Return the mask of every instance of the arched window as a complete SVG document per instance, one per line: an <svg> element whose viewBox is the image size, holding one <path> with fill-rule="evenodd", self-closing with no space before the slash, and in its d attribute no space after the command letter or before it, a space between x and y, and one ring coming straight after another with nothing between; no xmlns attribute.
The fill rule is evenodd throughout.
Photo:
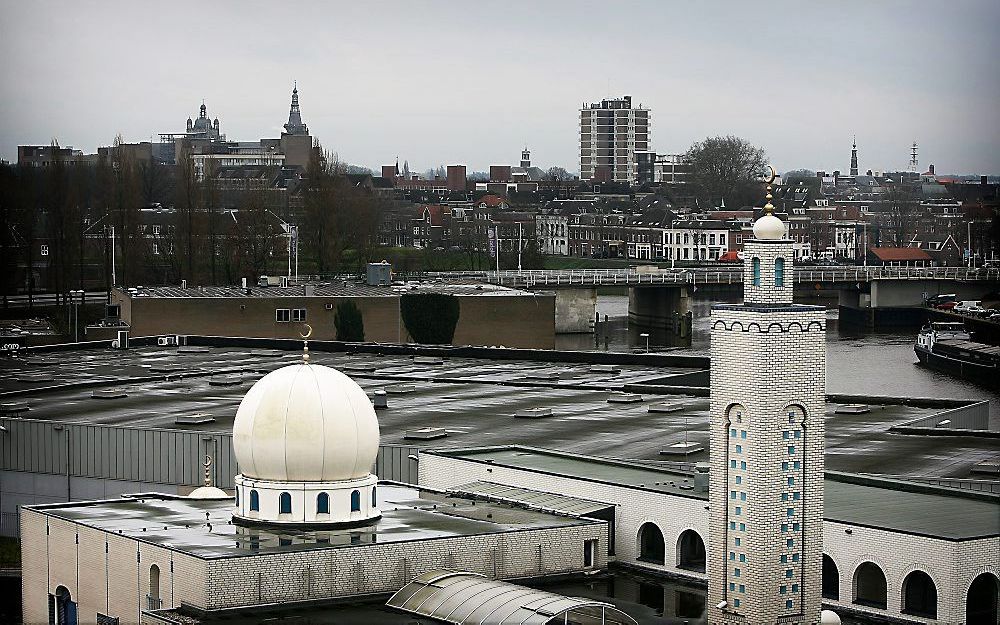
<svg viewBox="0 0 1000 625"><path fill-rule="evenodd" d="M854 574L853 587L854 592L853 603L861 605L883 609L887 609L887 582L883 572L879 566L871 562L863 562L856 570Z"/></svg>
<svg viewBox="0 0 1000 625"><path fill-rule="evenodd" d="M937 596L936 587L931 577L925 572L917 570L910 573L904 578L902 586L902 607L901 612L905 614L935 619L937 618Z"/></svg>
<svg viewBox="0 0 1000 625"><path fill-rule="evenodd" d="M678 568L690 570L705 573L706 553L704 541L698 533L693 530L689 529L682 532L678 540L677 549Z"/></svg>
<svg viewBox="0 0 1000 625"><path fill-rule="evenodd" d="M822 597L828 599L839 600L839 571L835 563L831 557L824 553L822 556Z"/></svg>
<svg viewBox="0 0 1000 625"><path fill-rule="evenodd" d="M316 510L317 514L329 514L329 495L324 492L318 494L317 499L317 503Z"/></svg>
<svg viewBox="0 0 1000 625"><path fill-rule="evenodd" d="M752 259L752 272L753 270L752 282L753 286L760 286L760 259L756 257Z"/></svg>
<svg viewBox="0 0 1000 625"><path fill-rule="evenodd" d="M662 565L665 563L665 548L664 539L661 531L655 523L647 522L640 527L638 539L639 546L638 553L639 551L638 559L645 562Z"/></svg>
<svg viewBox="0 0 1000 625"><path fill-rule="evenodd" d="M992 625L1000 621L998 617L998 595L1000 595L1000 580L993 574L986 572L976 577L968 589L966 604L966 623L988 623Z"/></svg>
<svg viewBox="0 0 1000 625"><path fill-rule="evenodd" d="M239 499L239 489L235 489L235 504L237 508L238 508L240 504Z"/></svg>
<svg viewBox="0 0 1000 625"><path fill-rule="evenodd" d="M361 509L361 502L360 493L357 489L351 492L351 512L360 511Z"/></svg>
<svg viewBox="0 0 1000 625"><path fill-rule="evenodd" d="M259 493L255 490L250 490L250 511L259 511Z"/></svg>
<svg viewBox="0 0 1000 625"><path fill-rule="evenodd" d="M51 597L55 601L56 622L62 625L77 625L77 607L76 602L73 602L69 590L63 586L58 586L55 595Z"/></svg>
<svg viewBox="0 0 1000 625"><path fill-rule="evenodd" d="M284 492L279 495L279 514L290 514L292 511L291 497L289 493Z"/></svg>
<svg viewBox="0 0 1000 625"><path fill-rule="evenodd" d="M377 507L376 491L376 487L374 486L372 487L371 496L371 507L373 508Z"/></svg>
<svg viewBox="0 0 1000 625"><path fill-rule="evenodd" d="M156 610L162 608L162 603L160 599L160 568L155 564L150 566L149 577L149 591L147 599L148 609Z"/></svg>
<svg viewBox="0 0 1000 625"><path fill-rule="evenodd" d="M784 287L784 266L785 262L783 258L780 257L775 260L775 287Z"/></svg>

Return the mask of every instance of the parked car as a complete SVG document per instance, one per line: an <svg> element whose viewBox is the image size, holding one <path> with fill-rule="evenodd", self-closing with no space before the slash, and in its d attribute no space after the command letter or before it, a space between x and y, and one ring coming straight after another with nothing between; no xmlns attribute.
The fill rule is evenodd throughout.
<svg viewBox="0 0 1000 625"><path fill-rule="evenodd" d="M950 303L952 308L957 301L957 294L939 294L937 295L929 296L926 300L926 305L931 307L940 308L942 304Z"/></svg>
<svg viewBox="0 0 1000 625"><path fill-rule="evenodd" d="M725 252L718 258L718 262L723 263L738 263L742 262L742 258L740 258L739 252L731 250Z"/></svg>
<svg viewBox="0 0 1000 625"><path fill-rule="evenodd" d="M952 310L957 313L975 316L977 316L984 310L981 305L981 300L964 300L956 304Z"/></svg>
<svg viewBox="0 0 1000 625"><path fill-rule="evenodd" d="M952 301L945 301L947 302L942 302L934 305L934 308L941 310L953 310L958 302Z"/></svg>

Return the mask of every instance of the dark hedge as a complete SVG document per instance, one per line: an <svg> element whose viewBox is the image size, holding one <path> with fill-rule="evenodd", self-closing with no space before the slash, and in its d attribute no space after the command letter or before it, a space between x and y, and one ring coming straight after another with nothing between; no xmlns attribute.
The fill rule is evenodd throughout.
<svg viewBox="0 0 1000 625"><path fill-rule="evenodd" d="M364 335L364 327L362 315L356 304L352 301L342 301L337 307L334 319L334 323L336 330L336 340L340 341L357 342L362 342L365 340Z"/></svg>
<svg viewBox="0 0 1000 625"><path fill-rule="evenodd" d="M452 342L460 311L459 299L455 296L435 293L425 293L421 294L405 294L401 296L400 306L403 323L412 339L418 343L427 344L448 344Z"/></svg>

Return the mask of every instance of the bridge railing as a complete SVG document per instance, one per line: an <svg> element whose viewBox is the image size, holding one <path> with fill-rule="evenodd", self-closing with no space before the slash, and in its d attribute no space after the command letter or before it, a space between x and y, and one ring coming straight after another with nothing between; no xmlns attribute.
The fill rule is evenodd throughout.
<svg viewBox="0 0 1000 625"><path fill-rule="evenodd" d="M741 283L743 278L742 268L699 268L639 270L632 268L610 269L530 270L504 270L499 272L480 272L478 276L503 285L530 287L535 286L584 286L662 284L724 284ZM966 281L979 281L1000 280L1000 269L974 269L959 267L844 267L818 268L800 267L795 270L795 282L823 282L830 283L869 282L875 280L921 280L932 279Z"/></svg>

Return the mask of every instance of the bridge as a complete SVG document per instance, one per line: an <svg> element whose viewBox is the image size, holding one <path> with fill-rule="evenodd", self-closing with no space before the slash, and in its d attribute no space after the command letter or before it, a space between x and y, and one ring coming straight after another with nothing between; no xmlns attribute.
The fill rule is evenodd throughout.
<svg viewBox="0 0 1000 625"><path fill-rule="evenodd" d="M618 286L629 289L629 319L645 327L662 329L683 335L687 326L690 294L706 287L701 293L736 294L743 281L743 266L735 265L679 268L642 267L638 268L499 271L495 272L459 272L428 274L430 278L478 280L515 288L553 290L556 294L556 332L588 332L593 330L596 310L596 292L598 287ZM1000 286L1000 268L844 266L797 266L793 272L797 297L815 298L816 294L825 291L838 299L842 323L869 328L919 324L926 313L923 308L925 296L953 292L961 299L981 299L983 294Z"/></svg>
<svg viewBox="0 0 1000 625"><path fill-rule="evenodd" d="M522 270L506 270L498 272L464 272L432 275L443 277L473 277L493 283L516 288L602 286L652 286L663 285L684 286L741 284L743 279L743 266L726 267L660 268L647 269L626 268L616 269ZM870 283L874 281L913 281L1000 282L1000 268L979 269L956 267L919 268L915 267L815 267L795 267L793 280L798 283L838 285L848 283Z"/></svg>

